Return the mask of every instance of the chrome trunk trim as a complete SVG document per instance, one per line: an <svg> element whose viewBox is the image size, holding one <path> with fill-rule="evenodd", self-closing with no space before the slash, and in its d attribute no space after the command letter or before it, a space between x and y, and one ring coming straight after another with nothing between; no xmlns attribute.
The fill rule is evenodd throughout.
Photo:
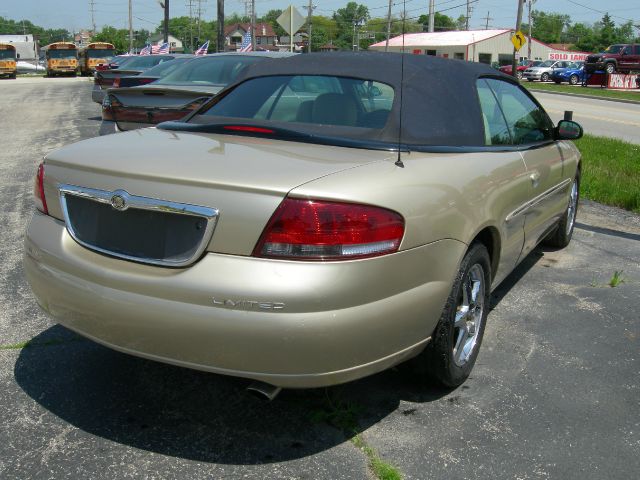
<svg viewBox="0 0 640 480"><path fill-rule="evenodd" d="M67 231L75 241L89 249L115 257L141 263L171 267L183 267L192 263L200 257L209 243L217 222L219 211L214 208L174 202L141 196L132 195L123 190L108 191L65 184L58 184L58 188ZM145 210L180 215L188 215L200 217L206 222L205 230L198 246L194 253L187 257L170 260L162 260L151 258L132 256L104 249L81 240L74 230L69 214L66 197L70 195L83 198L100 203L110 205L117 210L123 211L129 209Z"/></svg>

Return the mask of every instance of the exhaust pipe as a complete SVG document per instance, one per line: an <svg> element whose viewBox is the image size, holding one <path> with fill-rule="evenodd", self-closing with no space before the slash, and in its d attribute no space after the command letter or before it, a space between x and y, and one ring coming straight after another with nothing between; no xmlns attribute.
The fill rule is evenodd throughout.
<svg viewBox="0 0 640 480"><path fill-rule="evenodd" d="M249 385L246 389L249 393L262 400L272 401L281 391L283 387L279 387L269 384L263 382L255 381Z"/></svg>

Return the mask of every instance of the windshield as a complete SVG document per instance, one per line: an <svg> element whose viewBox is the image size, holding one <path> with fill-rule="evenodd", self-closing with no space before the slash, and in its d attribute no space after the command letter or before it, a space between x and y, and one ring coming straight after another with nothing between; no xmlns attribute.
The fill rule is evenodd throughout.
<svg viewBox="0 0 640 480"><path fill-rule="evenodd" d="M47 57L53 59L77 59L77 51L72 49L57 50L49 49L47 52Z"/></svg>
<svg viewBox="0 0 640 480"><path fill-rule="evenodd" d="M317 132L328 126L367 128L384 128L393 103L394 91L391 86L378 82L344 77L303 75L293 76L284 75L253 78L239 85L201 115L198 123L208 123L207 117L219 117L208 121L219 121L220 117L226 117L256 120L263 124L277 123L282 127ZM349 137L346 129L336 134ZM288 122L295 125L281 125Z"/></svg>
<svg viewBox="0 0 640 480"><path fill-rule="evenodd" d="M111 49L88 49L86 52L86 56L90 58L111 59L115 54L115 50Z"/></svg>
<svg viewBox="0 0 640 480"><path fill-rule="evenodd" d="M159 64L159 63L173 59L173 57L168 57L156 55L147 55L143 56L137 56L131 57L131 60L124 62L120 63L120 69L147 69Z"/></svg>
<svg viewBox="0 0 640 480"><path fill-rule="evenodd" d="M231 55L222 55L224 56L198 58L162 78L155 83L160 84L191 84L224 86L229 84L236 79L241 72L249 65L266 59L266 57Z"/></svg>
<svg viewBox="0 0 640 480"><path fill-rule="evenodd" d="M611 45L603 52L606 53L616 54L620 52L624 46L622 45Z"/></svg>
<svg viewBox="0 0 640 480"><path fill-rule="evenodd" d="M15 51L13 50L7 49L5 50L0 50L0 60L7 60L11 59L11 60L15 59Z"/></svg>
<svg viewBox="0 0 640 480"><path fill-rule="evenodd" d="M539 67L550 67L556 62L552 60L548 60L543 62L536 66Z"/></svg>

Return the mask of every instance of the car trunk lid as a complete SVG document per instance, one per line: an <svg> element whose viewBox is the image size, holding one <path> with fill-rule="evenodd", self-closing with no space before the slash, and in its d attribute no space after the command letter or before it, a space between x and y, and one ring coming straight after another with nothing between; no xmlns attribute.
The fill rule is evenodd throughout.
<svg viewBox="0 0 640 480"><path fill-rule="evenodd" d="M114 142L111 136L73 144L51 153L45 160L45 191L51 216L64 219L62 204L59 200L61 184L103 191L107 195L124 192L128 195L218 210L214 234L208 242L207 250L227 254L250 255L270 217L289 191L298 186L316 179L373 162L386 160L393 156L390 152L316 145L260 138L164 131L155 129L143 129L118 135L118 141ZM149 146L153 144L153 151L162 153L151 156ZM128 230L124 223L121 235L126 235ZM114 219L110 218L111 229L115 229ZM147 241L151 244L158 238L150 237ZM144 244L145 240L137 239L137 244ZM157 230L156 226L150 227L149 232Z"/></svg>

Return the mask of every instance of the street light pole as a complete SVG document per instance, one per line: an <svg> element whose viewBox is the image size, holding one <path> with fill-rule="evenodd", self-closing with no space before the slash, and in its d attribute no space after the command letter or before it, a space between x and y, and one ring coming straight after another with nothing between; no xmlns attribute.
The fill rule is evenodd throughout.
<svg viewBox="0 0 640 480"><path fill-rule="evenodd" d="M528 41L527 60L530 61L531 59L531 48L532 28L532 20L531 13L532 7L536 0L529 0L528 5Z"/></svg>

